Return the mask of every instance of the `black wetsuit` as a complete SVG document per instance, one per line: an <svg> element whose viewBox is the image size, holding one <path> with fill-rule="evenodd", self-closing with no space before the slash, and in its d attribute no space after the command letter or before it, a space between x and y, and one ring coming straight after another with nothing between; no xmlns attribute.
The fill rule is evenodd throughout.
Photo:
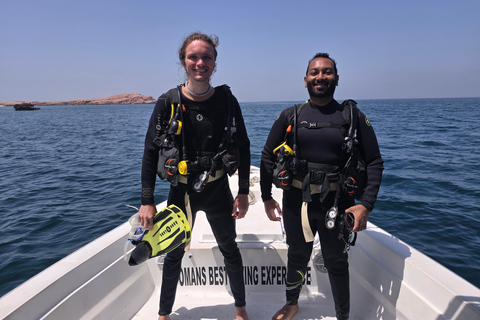
<svg viewBox="0 0 480 320"><path fill-rule="evenodd" d="M235 219L231 216L233 207L233 197L229 187L227 175L207 184L201 193L193 191L191 181L197 177L192 173L187 184L180 183L176 186L171 186L167 204L175 204L186 213L185 194L188 193L194 222L196 212L202 209L205 213L224 258L225 264L236 306L242 308L245 304L245 289L243 275L243 265L241 255L236 243ZM183 128L185 135L185 142L187 153L191 157L217 153L219 146L224 139L228 107L227 94L221 87L217 87L213 96L203 102L196 102L188 99L182 95L182 102L185 107ZM151 117L145 141L145 148L142 166L142 205L154 204L154 192L159 148L153 141L156 135L156 127L159 115L170 118L169 100L165 105L165 95L161 95L157 102ZM171 314L185 248L183 245L166 255L164 262L162 286L161 291L159 315ZM233 96L235 107L237 128L236 137L241 143L240 152L241 158L238 170L239 178L239 194L248 194L249 190L250 158L250 145L240 107L237 101ZM182 149L180 134L177 138L180 150Z"/></svg>
<svg viewBox="0 0 480 320"><path fill-rule="evenodd" d="M328 271L338 319L348 319L349 311L349 287L348 254L343 252L346 243L338 239L338 230L332 232L325 227L325 213L334 205L335 193L330 191L322 203L319 199L321 194L312 194L312 202L308 203L308 219L312 233L318 232L320 239L325 265ZM301 189L293 187L283 193L283 220L287 236L288 251L287 282L286 296L288 305L297 305L303 279L312 250L313 242L306 242L302 231L301 208L303 202ZM297 130L297 147L299 158L309 162L329 165L343 168L348 158L348 154L343 149L344 137L340 129L333 126L331 128L309 129L304 127ZM373 210L381 180L383 164L375 134L364 114L360 112L357 125L358 146L359 150L366 162L368 177L368 182L361 204L369 210ZM263 202L271 199L272 176L275 157L272 151L282 143L285 136L285 132L290 123L287 119L284 110L273 125L263 150L261 161L261 189ZM344 107L334 100L326 106L317 106L310 102L305 105L298 117L297 123L304 121L310 122L342 124L346 123L342 113ZM353 205L354 201L341 193L338 205L341 212ZM292 140L288 143L292 148Z"/></svg>

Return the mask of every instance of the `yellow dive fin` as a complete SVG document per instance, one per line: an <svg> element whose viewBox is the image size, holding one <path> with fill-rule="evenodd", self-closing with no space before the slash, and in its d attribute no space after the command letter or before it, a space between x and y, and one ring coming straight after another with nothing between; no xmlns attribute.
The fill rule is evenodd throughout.
<svg viewBox="0 0 480 320"><path fill-rule="evenodd" d="M169 252L175 249L183 243L190 241L191 235L191 228L183 211L173 204L155 214L153 223L154 223L153 229L145 231L143 238L139 241L135 248L132 252L129 261L128 260L129 265L137 265L149 259Z"/></svg>

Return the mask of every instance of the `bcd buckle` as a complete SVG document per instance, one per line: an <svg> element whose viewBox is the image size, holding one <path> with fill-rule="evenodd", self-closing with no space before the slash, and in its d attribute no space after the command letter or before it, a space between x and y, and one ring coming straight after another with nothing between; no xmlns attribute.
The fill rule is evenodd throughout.
<svg viewBox="0 0 480 320"><path fill-rule="evenodd" d="M313 171L313 170L309 172L310 178L310 183L313 184L323 184L325 177L325 173L321 171Z"/></svg>

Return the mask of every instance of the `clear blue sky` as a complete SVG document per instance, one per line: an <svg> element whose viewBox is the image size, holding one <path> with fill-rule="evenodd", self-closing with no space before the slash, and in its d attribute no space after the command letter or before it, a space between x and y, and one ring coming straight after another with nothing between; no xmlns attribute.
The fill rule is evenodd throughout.
<svg viewBox="0 0 480 320"><path fill-rule="evenodd" d="M236 1L96 0L69 1L63 0L0 0L0 101L27 100L50 101L98 98L124 93L138 93L156 97L182 81L184 74L179 65L176 54L183 37L194 30L217 35L220 40L217 71L212 80L213 85L228 83L239 101L296 101L308 98L303 82L307 62L317 52L328 52L338 63L340 82L336 94L337 99L464 97L480 97L480 1L406 0L397 1L375 0Z"/></svg>

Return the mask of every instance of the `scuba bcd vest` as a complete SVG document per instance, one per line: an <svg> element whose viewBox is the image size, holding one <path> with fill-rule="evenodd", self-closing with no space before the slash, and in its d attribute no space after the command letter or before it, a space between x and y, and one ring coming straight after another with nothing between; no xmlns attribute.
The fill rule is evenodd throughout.
<svg viewBox="0 0 480 320"><path fill-rule="evenodd" d="M286 131L284 142L272 152L277 156L273 169L273 180L275 185L285 190L289 189L297 176L304 180L295 187L301 187L303 200L302 209L302 225L306 241L314 241L308 222L306 205L312 201L311 194L320 192L320 201L323 201L330 191L336 191L334 204L325 214L325 224L328 230L338 230L338 238L345 242L344 252L348 251L351 246L355 245L357 235L351 232L354 226L355 220L354 215L349 212L339 212L338 201L341 191L348 196L357 200L361 200L367 182L365 164L357 147L358 143L356 132L356 126L359 112L355 100L347 100L342 103L343 109L342 114L346 123L342 124L328 123L322 123L303 121L298 125L297 119L305 104L298 104L286 110L286 115L289 125ZM299 157L297 149L297 129L300 127L311 129L328 128L338 128L344 137L343 150L350 156L342 170L334 166L307 162ZM293 149L288 146L289 138L293 133ZM303 172L299 175L299 171Z"/></svg>
<svg viewBox="0 0 480 320"><path fill-rule="evenodd" d="M351 246L355 245L357 234L351 232L355 224L353 214L348 212L339 212L338 203L341 191L353 199L361 200L367 179L365 165L357 147L358 142L356 134L356 126L359 112L355 100L347 100L342 103L345 124L307 122L297 123L297 119L305 104L298 104L286 110L285 115L289 123L285 135L284 142L272 152L277 156L273 169L273 180L275 185L285 190L289 189L291 185L302 189L303 204L301 210L303 231L306 241L313 241L313 235L309 226L307 215L307 204L312 201L312 193L320 193L320 201L322 202L330 191L335 191L335 198L333 206L325 214L325 224L328 230L338 230L338 238L345 242L344 252L348 251ZM297 130L300 127L311 129L328 128L338 128L344 137L344 142L342 147L349 156L348 160L342 170L335 166L308 162L300 158L297 149ZM289 138L293 134L293 148L288 147ZM301 183L294 178L301 178Z"/></svg>
<svg viewBox="0 0 480 320"><path fill-rule="evenodd" d="M236 106L232 93L227 85L223 85L216 88L218 90L222 90L227 98L226 107L223 104L220 109L225 126L224 136L216 152L205 152L193 158L189 155L185 146L184 115L187 111L181 100L181 86L170 90L166 93L164 98L166 109L170 111L169 115L165 114L159 114L157 119L155 143L160 147L157 168L157 173L161 179L166 179L175 186L179 183L179 178L195 175L196 177L193 187L194 190L200 192L209 180L215 176L218 171L224 169L227 174L232 175L236 172L239 164L240 158L239 150L240 144L235 134L236 128L235 110Z"/></svg>
<svg viewBox="0 0 480 320"><path fill-rule="evenodd" d="M342 147L349 156L348 160L338 176L338 182L345 193L349 196L357 200L361 200L366 186L366 171L364 162L357 147L358 142L356 125L358 117L358 109L354 100L345 100L342 104L344 107L342 112L346 123L342 124L309 122L304 121L298 125L297 119L305 104L297 104L287 109L285 114L290 125L287 127L284 142L273 151L277 158L273 169L273 181L276 186L285 190L290 188L293 176L297 175L297 172L308 167L326 166L325 165L313 164L300 159L297 150L297 128L317 129L324 128L338 128L342 133L345 140ZM325 176L333 177L332 173L338 170L337 166L323 169ZM288 138L293 134L293 149L288 146ZM311 177L319 181L324 179L316 179L317 174ZM304 195L307 199L309 195Z"/></svg>

